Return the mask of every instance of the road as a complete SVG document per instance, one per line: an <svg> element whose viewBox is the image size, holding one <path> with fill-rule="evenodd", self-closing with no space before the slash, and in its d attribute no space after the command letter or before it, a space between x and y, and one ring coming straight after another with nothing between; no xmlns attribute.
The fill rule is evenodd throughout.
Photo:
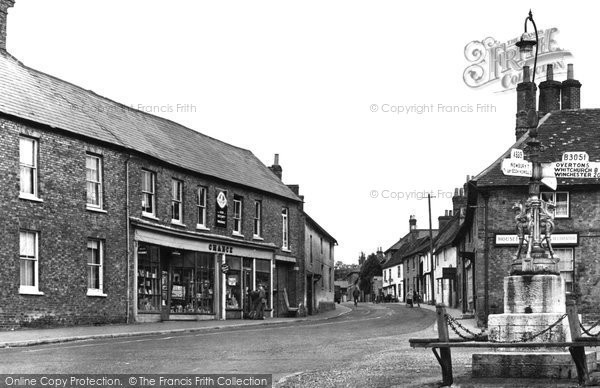
<svg viewBox="0 0 600 388"><path fill-rule="evenodd" d="M296 322L285 324L232 328L199 332L86 341L24 348L0 348L0 374L51 373L83 374L87 373L178 374L273 374L274 387L283 388L373 387L438 387L441 379L440 367L429 349L411 349L408 345L408 338L435 337L437 333L434 326L435 314L432 310L405 307L399 304L360 304L348 314L328 320ZM576 381L523 380L493 379L477 380L470 378L471 362L471 350L453 349L452 353L455 387L570 387L576 385Z"/></svg>
<svg viewBox="0 0 600 388"><path fill-rule="evenodd" d="M433 324L436 315L431 311L394 304L361 304L348 314L328 320L231 329L213 330L208 332L89 341L22 348L0 349L0 373L155 373L162 374L185 373L264 373L273 374L274 382L280 381L279 386L306 386L314 383L325 387L323 378L338 382L376 354L387 351L399 345L399 338L408 338L409 334L425 329ZM402 341L402 346L406 348L406 341ZM396 364L400 360L388 360Z"/></svg>

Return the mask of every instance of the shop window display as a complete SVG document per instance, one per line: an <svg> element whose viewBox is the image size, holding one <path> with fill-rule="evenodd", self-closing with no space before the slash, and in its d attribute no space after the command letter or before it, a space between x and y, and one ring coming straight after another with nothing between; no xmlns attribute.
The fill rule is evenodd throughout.
<svg viewBox="0 0 600 388"><path fill-rule="evenodd" d="M173 255L171 266L172 270L171 301L170 313L181 313L214 314L214 255L195 252L185 252L178 255Z"/></svg>
<svg viewBox="0 0 600 388"><path fill-rule="evenodd" d="M138 311L143 312L156 312L160 310L161 302L161 279L159 276L159 249L153 246L149 246L141 244L138 249Z"/></svg>
<svg viewBox="0 0 600 388"><path fill-rule="evenodd" d="M241 259L238 257L232 257L230 256L226 258L226 262L229 266L229 271L226 276L226 309L241 309L241 286L242 288L241 279Z"/></svg>
<svg viewBox="0 0 600 388"><path fill-rule="evenodd" d="M262 284L264 288L267 300L266 307L271 306L270 299L270 287L271 283L270 274L271 261L267 260L255 259L256 287L257 288Z"/></svg>

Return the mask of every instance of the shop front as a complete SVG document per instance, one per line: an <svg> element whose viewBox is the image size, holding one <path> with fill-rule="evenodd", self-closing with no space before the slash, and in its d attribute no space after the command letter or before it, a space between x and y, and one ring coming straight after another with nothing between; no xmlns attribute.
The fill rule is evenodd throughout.
<svg viewBox="0 0 600 388"><path fill-rule="evenodd" d="M246 317L252 307L250 292L262 286L266 292L267 301L265 313L270 316L272 309L273 250L253 244L246 244L242 241L222 241L215 238L209 239L197 234L175 234L139 228L135 230L134 244L136 273L135 279L136 321L143 322L153 322L167 320L191 320L240 319Z"/></svg>

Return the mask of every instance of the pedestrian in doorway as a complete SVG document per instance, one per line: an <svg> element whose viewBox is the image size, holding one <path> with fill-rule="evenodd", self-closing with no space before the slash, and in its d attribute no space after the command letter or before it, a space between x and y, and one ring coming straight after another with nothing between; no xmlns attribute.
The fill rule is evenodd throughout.
<svg viewBox="0 0 600 388"><path fill-rule="evenodd" d="M353 293L354 303L355 307L357 306L360 294L359 288L355 287Z"/></svg>
<svg viewBox="0 0 600 388"><path fill-rule="evenodd" d="M420 306L420 295L416 290L413 294L413 304L416 303L419 308Z"/></svg>
<svg viewBox="0 0 600 388"><path fill-rule="evenodd" d="M257 319L265 320L264 314L264 312L267 300L266 297L266 293L263 285L261 284L259 285L258 298L258 306Z"/></svg>

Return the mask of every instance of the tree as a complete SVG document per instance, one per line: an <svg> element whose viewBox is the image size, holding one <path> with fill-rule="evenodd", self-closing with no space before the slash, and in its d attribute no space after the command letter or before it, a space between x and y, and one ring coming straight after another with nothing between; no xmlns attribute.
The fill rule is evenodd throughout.
<svg viewBox="0 0 600 388"><path fill-rule="evenodd" d="M355 264L346 264L341 261L337 261L334 266L334 276L335 280L345 280L348 274L352 271L358 271L359 267Z"/></svg>
<svg viewBox="0 0 600 388"><path fill-rule="evenodd" d="M382 276L382 270L380 262L376 254L372 252L366 259L363 264L360 271L359 278L359 286L362 291L368 294L371 292L373 276Z"/></svg>

